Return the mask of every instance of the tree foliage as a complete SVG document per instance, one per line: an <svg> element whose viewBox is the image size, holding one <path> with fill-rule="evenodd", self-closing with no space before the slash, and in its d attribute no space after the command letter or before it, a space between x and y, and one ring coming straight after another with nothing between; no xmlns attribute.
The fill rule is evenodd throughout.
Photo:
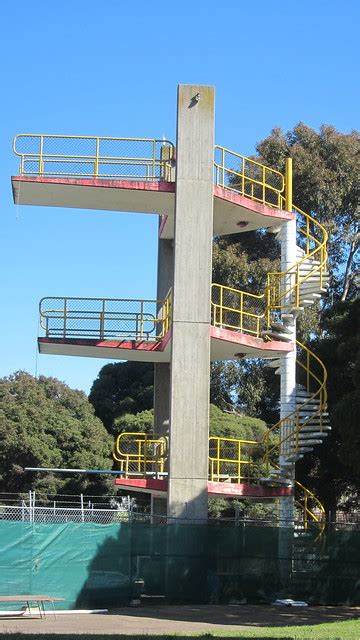
<svg viewBox="0 0 360 640"><path fill-rule="evenodd" d="M286 134L279 128L274 128L271 134L257 145L259 160L284 172L286 157L290 155L293 159L293 201L300 209L312 215L326 227L329 233L329 256L331 272L331 298L344 300L354 298L356 290L356 276L359 268L358 253L360 238L358 223L360 186L360 155L359 134L356 130L348 134L341 133L331 126L323 125L318 132L301 122Z"/></svg>
<svg viewBox="0 0 360 640"><path fill-rule="evenodd" d="M298 320L298 338L305 343L311 335L320 335L320 312L322 308L329 308L338 300L350 300L355 298L358 269L358 250L360 237L358 229L359 185L359 136L357 132L346 134L340 133L332 126L322 126L319 132L301 123L286 133L278 128L258 144L256 159L283 172L285 168L285 160L290 154L293 158L294 204L324 224L330 234L329 249L330 272L331 276L329 292L325 301L307 308ZM213 281L257 294L265 289L267 271L277 271L279 264L280 246L276 238L260 230L214 239ZM221 362L213 364L211 375L211 401L223 408L233 406L235 410L262 418L271 424L277 420L276 396L278 383L273 370L264 368L264 361L243 361L237 362Z"/></svg>
<svg viewBox="0 0 360 640"><path fill-rule="evenodd" d="M299 478L309 486L313 487L328 509L334 513L337 506L351 509L356 506L360 487L360 471L359 467L360 445L359 417L360 411L360 298L353 301L341 302L325 312L322 321L322 336L312 343L311 347L323 361L328 371L328 381L327 385L330 423L333 428L324 443L316 449L313 455L307 456L298 465Z"/></svg>
<svg viewBox="0 0 360 640"><path fill-rule="evenodd" d="M88 398L95 410L95 415L101 419L106 428L110 433L115 434L117 429L114 425L116 419L127 414L134 414L153 407L153 389L154 367L152 363L136 362L109 363L102 368L93 384Z"/></svg>
<svg viewBox="0 0 360 640"><path fill-rule="evenodd" d="M38 380L24 372L19 372L0 380L0 492L23 492L31 488L46 494L91 492L104 493L111 487L105 476L90 476L30 473L24 471L25 466L36 467L110 469L112 462L111 449L112 443L101 421L95 417L93 408L83 392L73 390L57 379L41 376Z"/></svg>

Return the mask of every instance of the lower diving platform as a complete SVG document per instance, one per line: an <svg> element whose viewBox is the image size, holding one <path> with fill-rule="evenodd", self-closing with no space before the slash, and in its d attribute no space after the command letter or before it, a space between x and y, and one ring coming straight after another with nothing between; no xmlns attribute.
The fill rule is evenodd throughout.
<svg viewBox="0 0 360 640"><path fill-rule="evenodd" d="M292 487L279 486L275 487L265 486L248 483L218 482L208 481L208 498L218 497L229 498L249 498L270 499L290 496L294 493ZM168 488L168 478L159 479L155 478L116 478L115 485L120 489L145 493L149 493L156 497L166 497Z"/></svg>

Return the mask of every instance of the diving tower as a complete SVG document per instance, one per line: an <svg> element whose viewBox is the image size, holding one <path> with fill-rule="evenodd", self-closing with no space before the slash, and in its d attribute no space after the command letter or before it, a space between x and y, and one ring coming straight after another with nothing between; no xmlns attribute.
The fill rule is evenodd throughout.
<svg viewBox="0 0 360 640"><path fill-rule="evenodd" d="M117 485L151 493L166 517L198 521L206 519L208 495L247 496L265 498L281 497L282 520L293 521L294 463L322 442L329 429L326 407L326 371L319 359L296 339L296 320L305 307L316 302L328 286L326 232L315 219L292 205L292 159L287 160L284 174L214 143L214 88L205 86L181 85L178 89L176 145L167 140L26 134L15 136L14 151L20 158L20 174L12 177L14 200L17 204L126 212L159 216L157 299L43 298L40 303L40 323L45 335L38 337L39 353L155 362L154 435L134 434L115 446L114 455L120 466ZM264 357L281 377L281 418L262 443L230 442L209 440L209 373L210 361ZM281 250L281 271L269 274L264 291L258 295L212 282L212 237L245 232L263 228L279 235ZM254 446L260 452L267 471L261 478L248 471L252 467ZM310 495L303 487L304 513L311 518Z"/></svg>

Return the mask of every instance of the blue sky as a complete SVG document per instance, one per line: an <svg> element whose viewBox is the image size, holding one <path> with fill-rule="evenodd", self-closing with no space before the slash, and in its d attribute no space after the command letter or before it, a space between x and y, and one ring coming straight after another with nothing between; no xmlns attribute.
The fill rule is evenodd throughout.
<svg viewBox="0 0 360 640"><path fill-rule="evenodd" d="M175 139L176 88L178 83L210 84L216 87L216 143L245 154L253 153L256 142L268 135L272 127L292 128L300 120L317 129L322 123L332 124L342 131L359 128L358 33L360 13L358 0L301 0L279 0L248 3L237 0L153 3L143 0L132 3L116 0L63 0L54 3L47 0L0 0L1 133L0 178L2 246L1 253L1 345L0 377L20 369L56 377L73 387L88 391L104 360L36 355L39 298L50 295L109 297L155 297L157 222L153 216L17 206L13 205L9 177L18 172L18 163L10 148L16 132L162 138Z"/></svg>

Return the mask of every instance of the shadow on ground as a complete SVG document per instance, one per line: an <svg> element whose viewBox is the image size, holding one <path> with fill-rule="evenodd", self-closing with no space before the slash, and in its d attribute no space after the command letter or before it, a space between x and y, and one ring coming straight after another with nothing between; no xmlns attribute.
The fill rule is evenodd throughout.
<svg viewBox="0 0 360 640"><path fill-rule="evenodd" d="M131 616L137 618L143 618L184 622L203 623L226 626L227 625L237 625L254 627L271 626L310 625L342 621L360 618L360 608L348 607L334 607L326 606L297 608L293 607L284 607L253 605L207 605L203 606L173 606L151 607L123 607L109 611L113 615Z"/></svg>

